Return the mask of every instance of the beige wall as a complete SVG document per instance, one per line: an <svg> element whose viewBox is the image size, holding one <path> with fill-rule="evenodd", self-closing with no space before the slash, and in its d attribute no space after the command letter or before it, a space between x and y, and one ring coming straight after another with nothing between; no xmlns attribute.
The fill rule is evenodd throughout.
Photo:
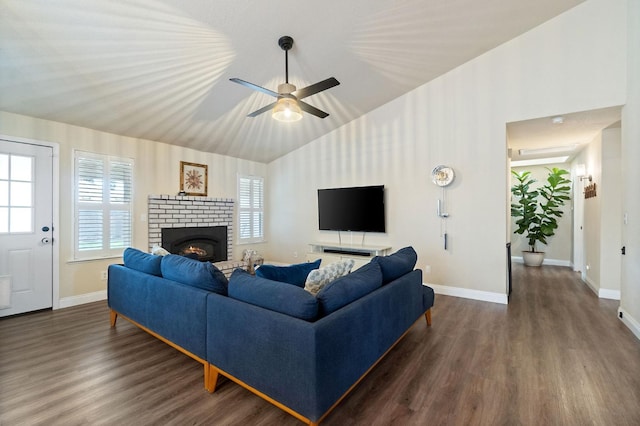
<svg viewBox="0 0 640 426"><path fill-rule="evenodd" d="M573 161L573 165L584 164L587 172L592 176L592 182L586 180L576 183L576 211L578 216L582 210L582 223L580 216L576 218L577 227L575 232L583 232L583 265L576 265L576 269L582 271L584 279L594 291L602 297L619 298L621 275L621 263L620 248L622 244L622 184L621 161L621 128L613 127L602 131ZM596 183L596 197L585 199L583 193L584 187L590 183ZM583 229L578 229L581 224Z"/></svg>
<svg viewBox="0 0 640 426"><path fill-rule="evenodd" d="M613 290L616 294L609 296L614 298L619 293L621 286L621 265L622 227L623 223L622 206L621 142L621 128L610 128L602 131L602 172L600 190L598 194L601 199L601 205L600 270L600 290Z"/></svg>
<svg viewBox="0 0 640 426"><path fill-rule="evenodd" d="M418 266L432 265L432 273L424 276L426 282L452 287L501 294L506 292L506 265L505 244L510 238L507 232L509 216L506 195L508 189L505 123L565 113L621 105L625 102L626 61L626 2L591 0L377 109L269 165L269 253L275 260L295 261L294 253L306 250L309 242L315 240L338 241L336 233L318 232L316 190L323 187L371 184L384 184L387 189L387 234L368 234L364 243L389 245L396 249L411 243L419 253ZM448 164L457 171L456 181L446 189L450 249L444 251L440 237L441 222L436 216L436 202L442 192L431 183L429 172L438 164ZM353 240L360 243L361 235L354 235Z"/></svg>
<svg viewBox="0 0 640 426"><path fill-rule="evenodd" d="M56 224L60 261L59 292L61 300L106 290L106 281L100 280L100 271L106 270L110 263L120 262L120 259L72 262L73 244L72 238L73 220L73 149L132 158L135 162L134 179L134 235L133 246L147 250L147 223L141 216L147 213L147 195L152 194L176 194L179 190L179 170L180 160L208 165L208 196L215 197L236 198L236 177L238 173L266 175L266 165L224 156L196 151L166 144L116 135L79 127L4 112L0 112L0 134L58 143L60 148L60 185L59 189L60 223ZM241 249L237 245L234 249L234 257L239 258Z"/></svg>
<svg viewBox="0 0 640 426"><path fill-rule="evenodd" d="M623 205L622 212L628 216L627 223L622 226L622 240L627 252L622 258L621 310L624 311L624 321L640 339L640 199L638 187L640 183L640 106L640 24L640 0L628 0L627 67L627 79L626 102L622 115L622 194Z"/></svg>
<svg viewBox="0 0 640 426"><path fill-rule="evenodd" d="M558 221L558 228L554 236L547 239L548 245L537 243L537 251L545 251L545 261L549 263L564 264L568 265L571 263L572 241L572 225L571 209L572 201L568 201L562 209L564 215ZM531 175L537 182L533 188L541 188L546 182L548 172L547 168L551 169L555 167L570 171L570 165L566 164L549 164L551 165L539 166L515 167L511 169L518 172L529 171ZM525 236L513 233L511 236L512 250L513 257L520 257L522 251L529 250L528 241ZM515 218L511 218L511 228L514 232L517 228L515 222ZM511 187L517 182L514 177L511 177ZM566 179L571 179L570 175L565 175Z"/></svg>
<svg viewBox="0 0 640 426"><path fill-rule="evenodd" d="M577 161L585 164L587 173L591 175L596 187L598 196L591 198L585 199L583 194L583 205L584 219L583 223L584 247L584 263L585 267L584 276L586 280L597 292L600 287L601 260L602 204L602 136L600 133L587 147ZM588 180L581 183L583 187L589 184Z"/></svg>

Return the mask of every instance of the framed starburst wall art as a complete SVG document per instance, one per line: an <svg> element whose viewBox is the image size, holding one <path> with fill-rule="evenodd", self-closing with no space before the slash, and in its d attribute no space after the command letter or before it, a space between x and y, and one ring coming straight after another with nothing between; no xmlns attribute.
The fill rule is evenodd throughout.
<svg viewBox="0 0 640 426"><path fill-rule="evenodd" d="M204 165L180 161L180 192L186 195L203 196L207 196L208 166Z"/></svg>

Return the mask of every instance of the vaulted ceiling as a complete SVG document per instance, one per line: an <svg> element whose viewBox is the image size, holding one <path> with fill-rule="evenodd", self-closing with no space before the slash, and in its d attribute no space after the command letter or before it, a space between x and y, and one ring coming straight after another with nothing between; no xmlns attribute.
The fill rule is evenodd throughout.
<svg viewBox="0 0 640 426"><path fill-rule="evenodd" d="M0 110L81 126L122 135L153 140L261 162L269 162L415 88L579 4L583 0L381 0L321 1L279 0L264 1L232 0L2 0L0 7ZM268 112L252 119L245 115L272 102L274 98L228 81L234 76L275 91L284 80L284 53L276 43L281 35L291 35L295 41L289 56L289 80L299 88L333 76L342 84L304 100L330 114L325 120L307 114L296 123L277 123Z"/></svg>

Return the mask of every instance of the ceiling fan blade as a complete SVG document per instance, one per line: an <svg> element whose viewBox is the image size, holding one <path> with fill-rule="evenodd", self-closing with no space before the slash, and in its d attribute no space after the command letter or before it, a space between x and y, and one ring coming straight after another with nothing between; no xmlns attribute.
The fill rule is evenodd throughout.
<svg viewBox="0 0 640 426"><path fill-rule="evenodd" d="M333 87L338 85L341 83L333 77L327 79L322 81L300 89L294 92L297 99L302 99Z"/></svg>
<svg viewBox="0 0 640 426"><path fill-rule="evenodd" d="M243 80L238 78L231 78L230 81L234 82L252 89L269 95L274 97L278 97L278 93L274 92L270 90L254 84Z"/></svg>
<svg viewBox="0 0 640 426"><path fill-rule="evenodd" d="M324 118L328 116L329 116L329 114L310 105L302 101L298 100L297 102L301 110L302 110L308 113L316 116L320 118Z"/></svg>
<svg viewBox="0 0 640 426"><path fill-rule="evenodd" d="M251 113L246 116L248 117L254 117L270 110L273 109L276 104L276 102L274 102L270 104Z"/></svg>

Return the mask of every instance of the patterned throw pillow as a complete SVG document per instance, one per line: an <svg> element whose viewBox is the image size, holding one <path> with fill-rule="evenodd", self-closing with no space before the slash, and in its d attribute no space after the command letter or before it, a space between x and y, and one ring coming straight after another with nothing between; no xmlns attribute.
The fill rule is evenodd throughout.
<svg viewBox="0 0 640 426"><path fill-rule="evenodd" d="M323 268L312 270L307 277L304 288L306 290L312 294L315 295L328 284L336 279L348 274L354 266L355 262L353 259L346 259L331 264Z"/></svg>

